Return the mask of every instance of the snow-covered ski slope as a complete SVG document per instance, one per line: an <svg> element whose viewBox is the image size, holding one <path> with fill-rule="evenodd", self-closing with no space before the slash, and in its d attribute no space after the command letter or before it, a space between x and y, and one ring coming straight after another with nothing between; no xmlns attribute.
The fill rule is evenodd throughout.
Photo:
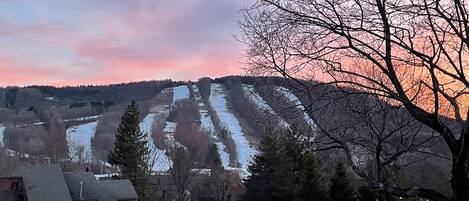
<svg viewBox="0 0 469 201"><path fill-rule="evenodd" d="M241 165L241 169L247 174L247 166L252 162L252 157L256 154L256 150L250 145L247 139L237 118L230 112L228 108L226 94L221 84L215 83L211 85L211 92L209 100L211 106L215 111L220 120L220 126L226 128L228 131L236 146L238 161Z"/></svg>
<svg viewBox="0 0 469 201"><path fill-rule="evenodd" d="M259 110L264 112L268 114L271 117L276 118L278 122L281 127L285 128L289 128L290 124L288 123L273 110L270 106L256 91L254 87L254 85L249 85L243 84L242 88L243 94L244 97L248 99L250 103L255 105Z"/></svg>
<svg viewBox="0 0 469 201"><path fill-rule="evenodd" d="M169 170L172 165L172 163L165 150L160 149L156 147L154 140L152 136L152 129L158 115L163 115L165 119L169 113L169 105L160 105L159 109L160 108L167 108L163 110L150 113L144 118L140 124L141 131L147 133L147 138L150 148L154 152L151 154L155 157L154 160L153 171L165 171ZM182 85L168 89L173 91L172 101L171 105L177 102L177 101L190 98L190 93L187 85ZM164 130L164 133L169 135L164 137L169 141L173 142L177 145L182 145L174 139L174 132L176 124L172 122L166 122Z"/></svg>
<svg viewBox="0 0 469 201"><path fill-rule="evenodd" d="M219 138L215 131L215 128L210 115L207 107L203 101L201 97L200 92L197 86L196 85L192 85L196 102L197 102L198 108L200 115L201 119L201 123L200 128L204 131L210 133L211 136L217 148L218 153L223 166L225 169L229 169L230 159L230 155L226 152L227 148Z"/></svg>
<svg viewBox="0 0 469 201"><path fill-rule="evenodd" d="M312 118L308 115L305 108L298 97L294 94L288 89L284 87L277 87L275 90L279 93L285 97L294 104L295 104L298 109L302 111L304 111L303 114L303 118L306 123L313 129L317 128L316 127L316 125Z"/></svg>
<svg viewBox="0 0 469 201"><path fill-rule="evenodd" d="M194 93L195 99L197 103L198 106L201 119L200 118L201 123L200 128L208 132L215 132L215 128L212 121L209 113L208 112L207 106L206 106L201 97L200 92L197 86L196 85L192 85L192 86Z"/></svg>
<svg viewBox="0 0 469 201"><path fill-rule="evenodd" d="M81 159L88 161L92 159L92 153L91 140L95 135L98 122L94 120L94 122L84 124L76 126L71 127L66 130L66 138L68 143L69 155L75 159L78 159L76 154L81 153Z"/></svg>
<svg viewBox="0 0 469 201"><path fill-rule="evenodd" d="M190 93L188 88L187 85L182 85L173 88L173 99L172 103L174 104L176 102L180 100L187 99L190 97Z"/></svg>
<svg viewBox="0 0 469 201"><path fill-rule="evenodd" d="M154 161L152 169L154 171L165 171L169 170L172 164L168 156L167 156L165 151L160 149L156 147L155 143L152 137L151 138L153 125L155 122L157 113L150 113L145 117L139 125L142 132L146 133L148 144L151 151L151 156ZM165 112L167 111L163 111L161 112Z"/></svg>

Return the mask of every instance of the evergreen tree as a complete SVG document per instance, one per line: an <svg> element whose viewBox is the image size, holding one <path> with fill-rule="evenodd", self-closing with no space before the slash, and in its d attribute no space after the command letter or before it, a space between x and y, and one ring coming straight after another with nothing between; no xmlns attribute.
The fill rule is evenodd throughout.
<svg viewBox="0 0 469 201"><path fill-rule="evenodd" d="M285 149L277 135L273 134L271 135L266 135L260 145L260 153L254 157L254 163L250 165L248 169L251 174L245 181L246 191L242 198L243 201L291 201L294 195L294 180L293 167L288 157L285 153Z"/></svg>
<svg viewBox="0 0 469 201"><path fill-rule="evenodd" d="M217 144L212 144L209 148L207 156L207 158L206 162L209 168L213 170L218 170L223 169L221 160L219 156L218 149L216 145Z"/></svg>
<svg viewBox="0 0 469 201"><path fill-rule="evenodd" d="M356 199L355 197L353 188L351 187L350 182L349 176L347 171L342 163L339 163L336 167L335 174L331 179L330 192L329 190L330 200L333 201L355 201Z"/></svg>
<svg viewBox="0 0 469 201"><path fill-rule="evenodd" d="M115 136L115 140L113 148L108 156L109 163L120 168L122 176L130 180L135 188L141 200L145 200L146 198L147 174L149 170L148 157L150 151L147 144L146 136L147 135L140 131L139 122L140 122L139 117L140 113L138 105L134 100L126 109L121 119L120 125L117 129Z"/></svg>
<svg viewBox="0 0 469 201"><path fill-rule="evenodd" d="M311 151L307 151L303 156L299 163L303 169L299 171L297 176L298 180L298 185L296 190L295 201L321 201L326 200L327 196L327 179L323 171L322 166L318 157L314 155Z"/></svg>

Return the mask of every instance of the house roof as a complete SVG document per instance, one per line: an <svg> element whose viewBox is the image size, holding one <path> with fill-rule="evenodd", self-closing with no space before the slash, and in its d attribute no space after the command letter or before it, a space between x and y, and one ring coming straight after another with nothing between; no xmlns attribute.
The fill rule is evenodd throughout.
<svg viewBox="0 0 469 201"><path fill-rule="evenodd" d="M133 187L131 182L129 180L123 179L121 180L105 180L99 181L100 183L106 187L109 191L113 195L117 198L122 199L135 199L139 198Z"/></svg>
<svg viewBox="0 0 469 201"><path fill-rule="evenodd" d="M64 176L71 194L73 200L80 200L80 183L83 182L82 191L83 200L111 201L126 199L137 199L138 197L132 185L129 180L107 180L99 181L95 179L93 173L87 172L71 172L69 173L64 173Z"/></svg>
<svg viewBox="0 0 469 201"><path fill-rule="evenodd" d="M25 165L18 168L12 172L11 176L22 177L23 179L26 195L29 201L72 201L72 199L61 169L58 165Z"/></svg>

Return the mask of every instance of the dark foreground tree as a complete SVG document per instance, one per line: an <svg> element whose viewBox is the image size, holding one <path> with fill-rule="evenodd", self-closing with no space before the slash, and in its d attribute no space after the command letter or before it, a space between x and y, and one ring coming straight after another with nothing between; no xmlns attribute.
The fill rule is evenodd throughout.
<svg viewBox="0 0 469 201"><path fill-rule="evenodd" d="M323 172L321 163L317 156L313 152L309 151L304 154L299 162L299 168L301 168L297 173L297 188L295 192L295 201L318 201L327 200L327 185L328 181L326 176Z"/></svg>
<svg viewBox="0 0 469 201"><path fill-rule="evenodd" d="M245 180L246 191L242 198L243 201L290 201L294 196L294 180L293 167L288 157L285 153L285 149L277 135L271 134L273 135L266 135L262 141L259 148L260 153L255 156L253 164L249 166L248 170L251 174Z"/></svg>
<svg viewBox="0 0 469 201"><path fill-rule="evenodd" d="M376 201L378 199L377 192L373 191L373 190L366 186L360 186L358 190L358 201Z"/></svg>
<svg viewBox="0 0 469 201"><path fill-rule="evenodd" d="M342 163L340 163L336 166L335 173L331 179L331 183L329 192L330 200L333 201L354 201L356 200L355 196L354 191L350 183L350 179L348 173L346 169Z"/></svg>
<svg viewBox="0 0 469 201"><path fill-rule="evenodd" d="M139 122L140 122L139 117L140 113L138 105L135 101L133 101L126 109L121 119L121 123L117 129L115 136L116 137L113 148L108 156L109 163L118 167L123 177L130 180L135 188L141 200L145 200L147 197L147 177L149 169L148 155L151 154L147 144L146 134L140 131Z"/></svg>

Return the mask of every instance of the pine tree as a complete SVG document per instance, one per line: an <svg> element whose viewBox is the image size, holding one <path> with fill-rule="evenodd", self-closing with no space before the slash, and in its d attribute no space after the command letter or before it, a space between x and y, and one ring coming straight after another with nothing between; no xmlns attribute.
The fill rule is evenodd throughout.
<svg viewBox="0 0 469 201"><path fill-rule="evenodd" d="M354 201L356 200L353 188L351 187L350 182L349 176L347 171L342 163L339 163L336 167L335 174L331 179L331 183L329 192L330 198L331 201Z"/></svg>
<svg viewBox="0 0 469 201"><path fill-rule="evenodd" d="M299 163L302 168L298 173L297 177L298 179L298 186L295 192L295 201L321 201L326 200L327 196L327 179L323 171L322 166L318 157L313 154L315 153L309 151L304 154Z"/></svg>
<svg viewBox="0 0 469 201"><path fill-rule="evenodd" d="M293 168L288 157L285 153L285 150L277 136L273 134L271 135L266 135L262 141L260 147L260 153L254 157L254 163L250 165L248 169L251 174L245 181L246 191L242 198L243 201L291 201L294 195L294 187L293 178L294 180Z"/></svg>
<svg viewBox="0 0 469 201"><path fill-rule="evenodd" d="M146 134L140 131L139 122L140 122L139 117L140 113L138 105L135 101L133 101L126 109L121 119L120 125L117 129L115 136L115 140L113 148L108 156L109 163L120 168L122 176L130 180L135 188L141 200L143 200L147 197L146 193L148 165L148 160L149 150L146 139Z"/></svg>

